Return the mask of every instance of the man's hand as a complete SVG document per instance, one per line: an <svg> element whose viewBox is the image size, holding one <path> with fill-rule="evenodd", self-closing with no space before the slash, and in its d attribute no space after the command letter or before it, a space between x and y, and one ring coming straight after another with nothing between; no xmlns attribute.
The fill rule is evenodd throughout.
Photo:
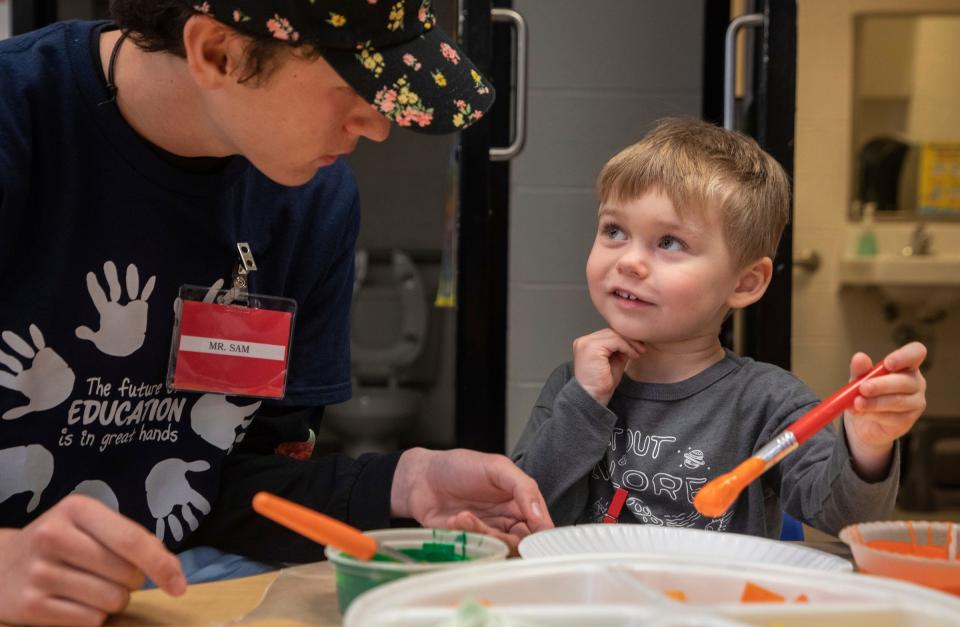
<svg viewBox="0 0 960 627"><path fill-rule="evenodd" d="M554 527L545 503L535 482L504 456L459 449L448 451L435 451L419 448L405 451L400 459L393 480L391 498L391 516L413 518L425 527L462 529L490 534L506 542L514 555L520 539L533 532Z"/></svg>
<svg viewBox="0 0 960 627"><path fill-rule="evenodd" d="M0 623L56 625L101 625L109 614L123 610L129 602L129 592L142 587L145 574L167 593L178 596L186 590L186 583L177 559L147 530L89 497L72 494L22 529L0 529Z"/></svg>
<svg viewBox="0 0 960 627"><path fill-rule="evenodd" d="M883 361L890 373L861 384L852 408L844 414L844 425L855 471L865 480L879 480L885 476L890 462L894 441L909 431L926 408L926 382L919 369L927 353L926 347L918 342L912 342L889 354ZM851 380L863 375L874 366L865 353L857 353L852 357L850 368Z"/></svg>
<svg viewBox="0 0 960 627"><path fill-rule="evenodd" d="M573 343L575 377L578 383L596 400L603 405L607 405L621 379L629 359L638 359L645 348L641 342L626 339L608 327L594 333L576 339Z"/></svg>

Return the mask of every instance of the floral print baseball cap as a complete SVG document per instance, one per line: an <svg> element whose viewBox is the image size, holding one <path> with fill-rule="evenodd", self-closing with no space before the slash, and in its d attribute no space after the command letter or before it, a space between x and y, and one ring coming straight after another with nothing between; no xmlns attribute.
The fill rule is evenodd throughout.
<svg viewBox="0 0 960 627"><path fill-rule="evenodd" d="M260 37L269 36L297 45L313 45L346 82L384 116L401 126L425 133L440 134L462 130L481 118L494 102L494 89L452 39L438 27L429 0L209 0L201 2L194 0L190 3L196 11L209 15L244 33Z"/></svg>

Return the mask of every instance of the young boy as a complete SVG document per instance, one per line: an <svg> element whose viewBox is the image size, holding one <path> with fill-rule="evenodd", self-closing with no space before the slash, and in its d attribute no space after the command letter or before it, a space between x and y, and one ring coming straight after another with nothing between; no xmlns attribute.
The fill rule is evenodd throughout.
<svg viewBox="0 0 960 627"><path fill-rule="evenodd" d="M638 143L622 151L605 165L598 179L599 226L586 269L591 300L609 327L573 341L574 362L557 367L546 383L512 457L520 467L538 481L556 525L602 521L618 487L628 492L618 521L738 532L779 538L783 511L832 534L851 522L889 517L896 496L900 455L895 439L908 431L925 407L923 378L918 369L927 351L921 344L907 345L884 359L892 374L864 383L853 409L845 414L840 432L824 429L743 491L731 509L718 518L703 517L693 506L694 496L705 483L735 467L818 402L813 392L787 371L725 351L717 337L728 314L760 300L771 279L773 257L789 213L790 187L783 169L749 137L694 120L665 120ZM870 358L859 352L851 359L851 376L860 376L871 368Z"/></svg>

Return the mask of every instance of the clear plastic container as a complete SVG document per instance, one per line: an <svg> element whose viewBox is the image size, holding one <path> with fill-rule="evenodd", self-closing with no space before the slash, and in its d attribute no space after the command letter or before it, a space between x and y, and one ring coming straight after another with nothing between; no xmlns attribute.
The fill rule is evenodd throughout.
<svg viewBox="0 0 960 627"><path fill-rule="evenodd" d="M950 522L905 521L887 521L862 523L846 527L839 534L840 539L850 546L859 572L901 579L937 589L960 596L960 563L957 556L960 525Z"/></svg>
<svg viewBox="0 0 960 627"><path fill-rule="evenodd" d="M355 559L336 548L328 546L324 551L334 569L340 611L344 613L355 598L366 591L385 583L415 574L460 568L469 565L492 562L505 559L509 552L507 545L495 537L460 531L410 528L377 530L365 532L382 544L397 549L418 549L426 543L442 543L454 545L457 554L464 553L467 559L460 561L415 563L404 563L388 561L363 561Z"/></svg>

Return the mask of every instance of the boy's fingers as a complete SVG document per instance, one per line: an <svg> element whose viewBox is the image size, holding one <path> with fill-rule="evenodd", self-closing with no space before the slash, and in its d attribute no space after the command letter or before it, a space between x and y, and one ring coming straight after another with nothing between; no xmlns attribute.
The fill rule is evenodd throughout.
<svg viewBox="0 0 960 627"><path fill-rule="evenodd" d="M94 501L74 508L75 520L78 527L117 555L135 566L167 593L177 597L185 591L187 585L178 560L155 536L133 521Z"/></svg>
<svg viewBox="0 0 960 627"><path fill-rule="evenodd" d="M888 369L892 372L908 369L915 369L919 367L927 356L927 348L921 342L911 342L894 351L884 358L884 363Z"/></svg>
<svg viewBox="0 0 960 627"><path fill-rule="evenodd" d="M872 398L865 398L861 396L854 400L854 410L858 413L870 413L874 412L891 413L902 413L906 415L916 414L924 409L924 400L917 394L884 394L884 395Z"/></svg>
<svg viewBox="0 0 960 627"><path fill-rule="evenodd" d="M869 372L873 365L872 361L869 356L862 352L858 352L851 358L850 367L850 379L851 381Z"/></svg>
<svg viewBox="0 0 960 627"><path fill-rule="evenodd" d="M860 396L868 398L891 394L913 395L921 391L921 386L917 378L912 374L900 372L875 378L862 384L859 389Z"/></svg>

